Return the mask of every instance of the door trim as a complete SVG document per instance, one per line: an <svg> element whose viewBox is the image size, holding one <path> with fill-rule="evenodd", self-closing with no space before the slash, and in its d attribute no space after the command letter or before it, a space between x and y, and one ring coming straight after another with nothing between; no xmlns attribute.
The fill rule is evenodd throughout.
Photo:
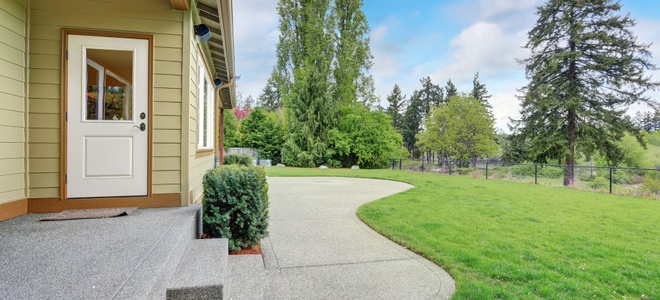
<svg viewBox="0 0 660 300"><path fill-rule="evenodd" d="M142 39L148 41L148 85L147 89L148 97L148 117L147 166L147 196L142 198L148 199L152 197L152 176L153 162L152 158L153 152L153 70L154 48L154 36L150 34L145 34L125 32L116 32L80 29L63 28L61 32L62 49L61 50L61 80L60 135L60 200L67 200L67 185L66 181L67 169L67 157L68 129L66 115L68 107L67 90L68 83L67 60L68 38L69 34L91 36Z"/></svg>

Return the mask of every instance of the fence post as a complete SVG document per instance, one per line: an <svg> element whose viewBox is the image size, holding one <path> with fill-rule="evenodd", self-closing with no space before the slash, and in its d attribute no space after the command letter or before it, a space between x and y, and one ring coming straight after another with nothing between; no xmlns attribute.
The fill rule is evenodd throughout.
<svg viewBox="0 0 660 300"><path fill-rule="evenodd" d="M537 178L538 176L538 164L534 164L535 174L535 184L538 184Z"/></svg>
<svg viewBox="0 0 660 300"><path fill-rule="evenodd" d="M612 194L613 177L613 169L614 168L610 167L609 185L609 193Z"/></svg>
<svg viewBox="0 0 660 300"><path fill-rule="evenodd" d="M399 170L402 170L402 158L400 158L399 161Z"/></svg>
<svg viewBox="0 0 660 300"><path fill-rule="evenodd" d="M486 160L486 175L485 176L487 180L488 178L488 160Z"/></svg>

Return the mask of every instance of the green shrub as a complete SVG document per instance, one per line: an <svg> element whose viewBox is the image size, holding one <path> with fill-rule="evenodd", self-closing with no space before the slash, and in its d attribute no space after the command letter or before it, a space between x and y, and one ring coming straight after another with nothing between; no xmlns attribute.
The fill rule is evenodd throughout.
<svg viewBox="0 0 660 300"><path fill-rule="evenodd" d="M268 219L268 187L266 181L264 167L257 167L234 165L227 165L211 170L204 175L203 182L204 191L203 208L203 231L211 238L229 238L229 250L239 250L257 245L261 238L267 235Z"/></svg>
<svg viewBox="0 0 660 300"><path fill-rule="evenodd" d="M224 156L223 164L226 165L236 165L251 166L252 164L252 157L248 155L242 155L230 154Z"/></svg>
<svg viewBox="0 0 660 300"><path fill-rule="evenodd" d="M657 176L650 176L648 175L643 177L642 182L641 189L644 191L655 194L660 194L660 179L657 178Z"/></svg>
<svg viewBox="0 0 660 300"><path fill-rule="evenodd" d="M596 176L592 181L588 183L588 186L593 189L602 189L606 187L609 187L609 179L606 178L601 176Z"/></svg>
<svg viewBox="0 0 660 300"><path fill-rule="evenodd" d="M551 166L539 166L538 169L538 175L539 177L548 178L562 178L564 174L564 172L563 168Z"/></svg>
<svg viewBox="0 0 660 300"><path fill-rule="evenodd" d="M614 184L631 184L636 183L637 180L638 182L638 177L634 170L622 169L614 169L613 173L613 177L612 180Z"/></svg>
<svg viewBox="0 0 660 300"><path fill-rule="evenodd" d="M534 165L528 164L523 164L521 165L515 165L511 167L511 172L513 176L519 176L517 177L526 176L532 176L532 178L535 174Z"/></svg>

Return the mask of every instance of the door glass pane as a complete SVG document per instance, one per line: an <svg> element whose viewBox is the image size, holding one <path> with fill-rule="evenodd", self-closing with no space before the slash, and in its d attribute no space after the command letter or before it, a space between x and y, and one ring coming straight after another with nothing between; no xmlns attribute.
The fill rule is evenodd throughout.
<svg viewBox="0 0 660 300"><path fill-rule="evenodd" d="M87 94L86 113L84 114L87 120L133 120L132 82L133 66L133 51L118 50L86 49L87 62L86 87Z"/></svg>

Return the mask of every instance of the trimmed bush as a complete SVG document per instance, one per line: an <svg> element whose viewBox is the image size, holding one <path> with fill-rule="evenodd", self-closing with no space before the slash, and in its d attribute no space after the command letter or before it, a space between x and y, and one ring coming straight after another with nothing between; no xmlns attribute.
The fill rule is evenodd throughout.
<svg viewBox="0 0 660 300"><path fill-rule="evenodd" d="M252 157L248 155L244 155L228 154L230 155L225 155L223 161L223 165L236 165L251 166L252 164Z"/></svg>
<svg viewBox="0 0 660 300"><path fill-rule="evenodd" d="M229 238L229 249L233 251L251 247L259 243L260 239L267 235L268 219L268 188L264 169L260 167L251 167L236 165L226 165L209 171L204 175L203 182L204 191L203 208L203 230L210 238Z"/></svg>

